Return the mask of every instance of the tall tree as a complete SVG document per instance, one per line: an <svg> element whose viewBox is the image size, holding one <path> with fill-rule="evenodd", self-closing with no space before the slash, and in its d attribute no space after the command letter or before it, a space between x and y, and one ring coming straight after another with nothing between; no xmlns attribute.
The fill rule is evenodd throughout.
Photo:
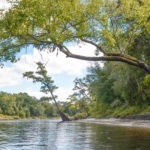
<svg viewBox="0 0 150 150"><path fill-rule="evenodd" d="M29 71L31 72L25 72L23 75L23 76L33 80L34 83L38 82L41 83L41 91L47 94L48 93L52 94L51 95L51 97L55 104L57 108L58 112L60 116L63 121L69 121L69 119L60 109L56 100L56 96L54 95L54 91L58 88L53 84L54 82L51 78L51 77L47 75L47 71L45 67L41 62L37 62L37 71L35 72Z"/></svg>
<svg viewBox="0 0 150 150"><path fill-rule="evenodd" d="M150 15L150 0L134 0L130 1L124 0L85 0L87 1L79 0L11 0L6 0L13 4L7 12L2 12L0 18L0 62L7 61L5 60L15 61L15 54L23 47L31 44L40 49L48 48L50 52L56 51L60 51L64 53L68 57L91 61L120 61L139 68L144 70L150 75L150 67L149 62L145 62L145 60L129 53L129 48L132 44L135 38L139 35L144 32L150 36L150 25L149 21ZM79 41L95 46L97 56L88 56L78 55L74 53L67 47L67 43ZM134 53L138 53L136 49L134 49Z"/></svg>

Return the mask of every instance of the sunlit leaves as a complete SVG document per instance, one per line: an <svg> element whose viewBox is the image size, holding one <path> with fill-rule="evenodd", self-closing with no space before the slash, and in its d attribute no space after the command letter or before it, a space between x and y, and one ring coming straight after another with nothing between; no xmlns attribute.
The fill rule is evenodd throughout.
<svg viewBox="0 0 150 150"><path fill-rule="evenodd" d="M144 82L143 82L146 87L150 87L150 75L147 75L144 80Z"/></svg>
<svg viewBox="0 0 150 150"><path fill-rule="evenodd" d="M40 62L35 63L37 64L37 70L36 72L28 71L30 72L26 72L22 75L25 77L29 79L32 79L35 84L37 82L41 84L41 92L46 93L46 94L50 92L53 93L57 88L54 84L54 82L51 78L51 77L47 75L47 71L44 65L45 64L43 64Z"/></svg>
<svg viewBox="0 0 150 150"><path fill-rule="evenodd" d="M14 2L8 12L5 13L0 21L1 32L0 33L0 40L2 41L9 38L16 38L16 47L20 48L24 45L28 44L32 44L38 48L51 48L55 45L65 44L68 42L73 42L76 40L88 39L93 41L91 42L99 43L105 52L118 52L122 54L128 54L128 51L135 38L144 32L150 35L150 30L149 32L150 24L150 10L149 6L150 4L150 0L133 0L131 1L123 0L64 0L22 0ZM12 47L14 48L14 45L12 43L7 46L8 50ZM3 50L4 48L2 45L0 48Z"/></svg>

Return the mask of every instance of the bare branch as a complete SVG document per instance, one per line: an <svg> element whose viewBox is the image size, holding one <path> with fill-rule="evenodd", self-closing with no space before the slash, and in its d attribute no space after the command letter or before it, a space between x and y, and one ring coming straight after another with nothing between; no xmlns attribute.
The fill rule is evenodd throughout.
<svg viewBox="0 0 150 150"><path fill-rule="evenodd" d="M135 66L144 70L148 73L150 74L150 66L147 64L141 61L140 61L133 57L126 55L125 55L118 53L106 53L106 55L104 56L94 56L92 57L88 56L84 56L72 53L68 50L68 48L62 45L57 46L59 47L60 51L66 55L67 57L74 58L82 60L91 61L116 61L125 63L130 65Z"/></svg>

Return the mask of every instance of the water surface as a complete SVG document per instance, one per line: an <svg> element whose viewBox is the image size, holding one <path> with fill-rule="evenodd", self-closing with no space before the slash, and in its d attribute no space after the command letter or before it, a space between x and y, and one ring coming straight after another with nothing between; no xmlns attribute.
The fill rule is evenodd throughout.
<svg viewBox="0 0 150 150"><path fill-rule="evenodd" d="M150 129L135 128L123 127L107 126L96 124L83 123L77 122L71 122L61 123L57 120L15 120L11 121L0 121L0 150L150 150Z"/></svg>

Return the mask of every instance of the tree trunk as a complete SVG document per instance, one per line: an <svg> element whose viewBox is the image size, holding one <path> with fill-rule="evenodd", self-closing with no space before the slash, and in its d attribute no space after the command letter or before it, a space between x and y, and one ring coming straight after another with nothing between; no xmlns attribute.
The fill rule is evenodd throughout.
<svg viewBox="0 0 150 150"><path fill-rule="evenodd" d="M53 99L55 104L57 108L57 110L63 122L64 121L70 121L70 119L61 111L55 98L51 90L50 89L49 87L50 94L51 92L52 99Z"/></svg>
<svg viewBox="0 0 150 150"><path fill-rule="evenodd" d="M62 111L58 110L58 112L63 122L64 121L70 121L70 120Z"/></svg>

